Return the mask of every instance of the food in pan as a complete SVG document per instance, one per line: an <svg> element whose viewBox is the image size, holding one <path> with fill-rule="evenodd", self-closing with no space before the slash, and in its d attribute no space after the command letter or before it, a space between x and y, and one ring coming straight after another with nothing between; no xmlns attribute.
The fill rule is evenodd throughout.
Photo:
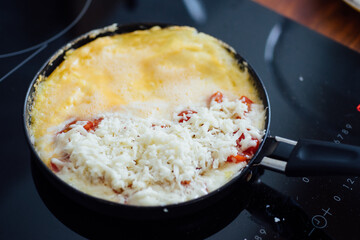
<svg viewBox="0 0 360 240"><path fill-rule="evenodd" d="M164 205L182 202L197 198L219 188L238 174L256 152L264 134L265 112L244 62L241 67L227 46L211 36L198 32L193 28L176 26L164 28L159 27L111 36L100 37L77 49L68 51L64 61L47 77L39 77L31 113L31 126L30 130L35 148L40 157L58 177L77 189L94 196L125 204L136 205Z"/></svg>

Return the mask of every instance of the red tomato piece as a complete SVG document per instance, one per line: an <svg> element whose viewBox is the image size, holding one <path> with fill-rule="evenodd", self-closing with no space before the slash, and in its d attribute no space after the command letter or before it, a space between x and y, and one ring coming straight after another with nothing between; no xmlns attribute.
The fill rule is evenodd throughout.
<svg viewBox="0 0 360 240"><path fill-rule="evenodd" d="M77 122L77 120L75 120L71 122L66 125L63 130L57 133L58 134L65 133L69 131L71 128L69 127Z"/></svg>
<svg viewBox="0 0 360 240"><path fill-rule="evenodd" d="M251 104L254 102L245 96L242 96L240 99L241 102L245 103L248 107L248 111L252 110L251 109Z"/></svg>
<svg viewBox="0 0 360 240"><path fill-rule="evenodd" d="M247 161L247 157L242 155L238 155L234 156L235 155L231 155L227 158L227 162L235 163L239 163L242 162Z"/></svg>
<svg viewBox="0 0 360 240"><path fill-rule="evenodd" d="M254 138L251 139L255 141L256 141L256 145L251 147L250 147L243 152L246 155L248 155L252 157L256 152L258 150L259 146L260 143L258 139Z"/></svg>
<svg viewBox="0 0 360 240"><path fill-rule="evenodd" d="M181 112L177 115L182 117L183 118L179 120L179 123L181 123L185 121L188 121L191 117L190 118L189 114L194 114L198 112L191 110L185 110Z"/></svg>
<svg viewBox="0 0 360 240"><path fill-rule="evenodd" d="M98 119L94 119L93 121L89 121L83 126L85 130L89 131L88 132L92 130L95 131L98 126L103 119L104 118L100 118Z"/></svg>
<svg viewBox="0 0 360 240"><path fill-rule="evenodd" d="M240 100L248 105L252 104L254 102L245 96L242 96L240 99Z"/></svg>
<svg viewBox="0 0 360 240"><path fill-rule="evenodd" d="M215 101L219 103L221 103L223 100L223 94L219 91L215 92L210 98L210 102L214 100Z"/></svg>
<svg viewBox="0 0 360 240"><path fill-rule="evenodd" d="M180 182L182 183L180 184L185 185L189 185L191 181L189 180L184 180Z"/></svg>
<svg viewBox="0 0 360 240"><path fill-rule="evenodd" d="M60 171L62 168L59 168L57 165L50 161L50 169L54 172L56 173Z"/></svg>
<svg viewBox="0 0 360 240"><path fill-rule="evenodd" d="M242 154L249 157L250 158L255 154L259 147L260 143L258 139L254 138L251 139L254 141L256 141L256 145L248 148L245 150L244 150ZM245 137L243 133L242 133L240 137L236 140L236 143L239 150L241 147L241 141L246 138Z"/></svg>
<svg viewBox="0 0 360 240"><path fill-rule="evenodd" d="M98 119L94 119L93 121L89 121L83 126L85 130L89 132L91 130L95 130L103 119L104 118L100 118ZM61 131L56 134L59 134L68 132L71 128L70 126L76 123L81 120L75 120L70 123L67 124L62 131Z"/></svg>
<svg viewBox="0 0 360 240"><path fill-rule="evenodd" d="M89 132L94 126L93 122L89 121L83 126L84 129Z"/></svg>
<svg viewBox="0 0 360 240"><path fill-rule="evenodd" d="M241 135L236 141L238 148L242 147L241 146L240 141L241 143L241 140L245 139L244 133L241 134Z"/></svg>

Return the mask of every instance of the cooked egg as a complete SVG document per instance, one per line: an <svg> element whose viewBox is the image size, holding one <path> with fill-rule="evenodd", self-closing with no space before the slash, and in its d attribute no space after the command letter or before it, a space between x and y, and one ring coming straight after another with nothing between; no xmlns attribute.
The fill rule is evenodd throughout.
<svg viewBox="0 0 360 240"><path fill-rule="evenodd" d="M246 157L236 157L238 152L243 152L259 143L264 132L265 112L247 69L240 67L232 52L228 50L222 42L206 34L197 32L194 28L174 26L166 28L154 27L148 30L143 30L110 36L99 37L77 49L67 51L65 59L47 78L39 77L31 113L31 131L36 149L43 161L55 170L60 177L75 187L90 194L118 202L139 205L161 205L190 200L215 189L230 180L245 164L237 162ZM150 132L154 134L163 134L164 138L178 139L173 143L184 144L181 149L201 149L201 153L207 155L206 161L196 153L170 155L178 148L158 139L142 138L129 149L128 143L118 146L107 138L124 141L118 134L127 134L129 140L134 133ZM157 145L166 158L157 157L157 162L142 151L151 145ZM211 96L219 90L225 97L224 103L210 100ZM208 128L202 136L193 124L196 119ZM197 117L185 116L178 114L187 109L196 109ZM120 132L127 127L116 123L117 118L133 127L133 132ZM248 102L239 100L244 95L254 103L251 109ZM160 168L156 173L164 177L152 175L151 168ZM203 138L209 138L211 134L218 137L206 142ZM148 172L143 172L144 161L149 168ZM153 129L152 122L159 124L160 128ZM133 176L141 174L143 181ZM184 166L175 161L190 163ZM186 169L184 174L175 172ZM226 143L228 148L218 145ZM121 166L126 161L128 167ZM89 121L97 118L96 123ZM243 141L240 147L237 141ZM136 153L134 148L141 149Z"/></svg>

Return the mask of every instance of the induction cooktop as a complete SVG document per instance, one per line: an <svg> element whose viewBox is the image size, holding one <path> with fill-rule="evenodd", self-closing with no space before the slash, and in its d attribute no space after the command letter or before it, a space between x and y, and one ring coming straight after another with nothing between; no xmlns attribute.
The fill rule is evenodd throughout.
<svg viewBox="0 0 360 240"><path fill-rule="evenodd" d="M163 1L158 0L140 1L129 0L117 1L84 0L42 1L23 1L18 0L0 2L0 104L2 111L1 117L0 140L1 165L0 170L0 239L76 239L93 238L88 234L84 234L58 214L49 204L45 205L46 196L39 194L34 184L41 182L41 178L32 178L37 170L31 167L30 154L23 129L22 112L26 91L36 73L47 59L59 48L69 41L88 31L115 23L124 24L139 22L160 22L194 26L200 31L213 35L234 47L253 67L263 81L269 94L272 110L270 134L296 140L302 138L318 139L343 144L360 145L360 54L355 52L250 1L240 0L207 1L203 0ZM359 239L360 233L360 180L357 176L287 177L281 174L265 170L255 186L255 195L244 211L234 206L234 216L214 232L201 235L211 240L220 239ZM100 232L95 228L88 232ZM81 221L76 224L81 227Z"/></svg>

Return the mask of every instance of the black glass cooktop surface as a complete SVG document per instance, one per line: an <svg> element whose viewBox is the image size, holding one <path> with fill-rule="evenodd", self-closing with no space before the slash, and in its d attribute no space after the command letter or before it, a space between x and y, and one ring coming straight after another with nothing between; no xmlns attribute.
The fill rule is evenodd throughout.
<svg viewBox="0 0 360 240"><path fill-rule="evenodd" d="M52 194L48 186L41 186L42 179L40 175L33 179L32 174L39 174L31 162L23 128L22 111L27 89L34 76L47 59L59 48L69 41L90 30L115 23L124 24L139 22L160 22L194 26L199 30L214 36L231 45L251 64L263 81L270 97L272 112L270 134L295 140L302 138L318 139L343 144L360 145L360 54L346 48L250 1L227 0L219 1L192 0L174 1L111 1L88 0L66 1L1 1L0 6L0 104L1 108L0 149L1 156L0 179L0 239L69 239L100 238L101 227L88 229L81 224L85 216L67 216L66 199ZM360 179L354 176L328 177L289 177L266 170L254 187L255 193L244 210L236 206L236 198L228 208L234 208L234 215L208 233L206 228L201 236L210 239L346 239L359 239L360 233ZM34 183L49 193L39 195ZM45 205L43 199L55 199L52 205ZM54 211L54 204L62 207L60 211ZM119 226L119 238L121 238L121 227ZM68 223L70 218L77 223ZM209 228L213 227L209 219ZM82 214L81 208L77 213Z"/></svg>

